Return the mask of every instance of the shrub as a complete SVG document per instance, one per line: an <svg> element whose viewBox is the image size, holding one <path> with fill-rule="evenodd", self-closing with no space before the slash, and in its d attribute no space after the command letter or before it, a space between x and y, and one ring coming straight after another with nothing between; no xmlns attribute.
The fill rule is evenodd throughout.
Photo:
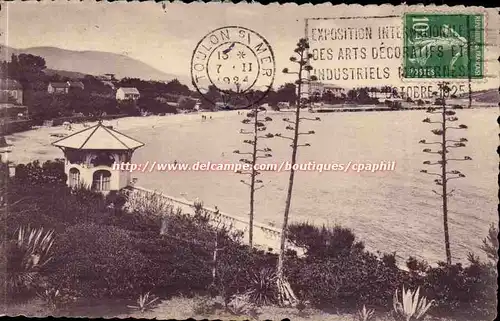
<svg viewBox="0 0 500 321"><path fill-rule="evenodd" d="M492 318L495 311L497 283L496 263L483 263L474 255L469 256L470 263L467 267L459 263L452 265L441 263L436 267L431 267L427 262L411 257L406 262L410 272L405 272L396 267L394 254L384 254L380 259L366 251L344 251L335 256L335 252L328 252L324 236L319 236L320 241L314 241L312 235L317 234L317 229L302 225L300 232L294 233L295 241L302 240L308 250L306 258L290 257L287 261L287 274L293 288L302 300L308 300L317 307L328 307L333 305L339 308L353 308L360 302L376 307L386 308L391 305L392 296L401 283L415 288L420 287L422 295L436 303L429 313L440 315L455 315L466 316L470 319L479 318ZM494 239L491 235L483 246L486 253L492 253L496 247ZM333 256L311 255L311 248L319 249L316 253L333 253ZM349 249L349 244L353 244L352 236L344 248ZM489 231L492 236L496 233Z"/></svg>
<svg viewBox="0 0 500 321"><path fill-rule="evenodd" d="M157 232L147 234L143 232L135 234L134 247L150 261L148 272L143 281L143 285L147 285L164 295L186 294L184 295L204 294L212 288L216 293L225 292L220 289L231 281L226 280L225 275L232 280L238 276L241 283L241 277L239 271L245 272L247 261L240 261L239 256L248 257L248 251L233 241L231 230L214 228L200 208L194 215L188 215L177 212L162 216L162 224L161 235ZM217 239L218 259L215 266L213 256ZM216 280L211 275L215 268Z"/></svg>
<svg viewBox="0 0 500 321"><path fill-rule="evenodd" d="M160 233L161 221L161 217L143 215L139 213L128 213L123 211L119 209L113 208L106 214L102 214L102 217L100 219L96 219L96 222L100 222L100 224L115 226L123 229L129 231L136 232L140 234L149 234L156 235Z"/></svg>
<svg viewBox="0 0 500 321"><path fill-rule="evenodd" d="M110 296L126 296L131 292L150 290L165 296L183 294L190 295L206 292L212 280L211 271L215 229L206 223L194 217L178 214L168 216L164 236L159 233L159 218L145 216L138 213L111 213L102 220L102 224L113 224L114 226L99 225L92 223L84 223L69 227L61 237L61 245L56 248L57 257L52 267L56 272L51 278L54 287L67 288L76 288L82 295L103 297ZM229 235L221 234L221 246L231 245Z"/></svg>
<svg viewBox="0 0 500 321"><path fill-rule="evenodd" d="M31 185L43 185L47 184L54 185L65 185L66 183L67 177L64 171L64 160L58 159L54 161L47 161L41 165L39 161L37 160L27 164L20 164L16 166L15 173L15 179L24 183Z"/></svg>
<svg viewBox="0 0 500 321"><path fill-rule="evenodd" d="M397 269L398 269L397 263L396 260L396 252L392 252L394 253L382 253L381 260L384 264L386 266L390 268ZM380 252L377 253L380 254Z"/></svg>
<svg viewBox="0 0 500 321"><path fill-rule="evenodd" d="M161 235L155 234L151 234L147 236L143 235L134 239L134 248L147 263L147 270L140 275L140 284L143 289L154 289L155 293L164 296L181 295L192 295L206 292L212 280L211 274L212 254L204 245L195 238L179 238L174 235Z"/></svg>
<svg viewBox="0 0 500 321"><path fill-rule="evenodd" d="M409 270L414 273L426 272L430 266L429 265L426 261L422 260L420 260L412 256L411 256L406 260L406 265Z"/></svg>
<svg viewBox="0 0 500 321"><path fill-rule="evenodd" d="M421 286L423 294L430 299L434 300L437 304L430 312L431 314L446 315L468 316L470 318L489 318L493 317L496 310L497 273L495 263L484 263L479 260L477 256L469 254L469 265L464 267L461 263L450 265L440 261L436 267L429 266L426 261L421 261L411 257L407 260L407 265L410 270L410 282L415 286ZM489 247L484 247L487 253Z"/></svg>
<svg viewBox="0 0 500 321"><path fill-rule="evenodd" d="M54 250L54 259L47 270L51 272L49 282L54 288L75 290L81 295L87 297L126 297L134 292L142 291L141 284L141 276L148 271L148 260L131 246L131 234L125 230L110 226L101 226L90 223L83 223L70 227L59 237Z"/></svg>
<svg viewBox="0 0 500 321"><path fill-rule="evenodd" d="M320 258L309 260L298 258L288 261L287 271L292 288L301 295L301 299L309 301L317 307L327 307L334 306L340 309L345 308L350 309L354 308L361 302L376 307L386 307L390 304L393 294L403 277L402 272L387 266L374 255L367 252L353 252L343 256Z"/></svg>
<svg viewBox="0 0 500 321"><path fill-rule="evenodd" d="M127 198L125 194L124 196L124 193L113 191L111 191L106 197L106 204L114 206L112 207L116 209L120 209L126 204Z"/></svg>
<svg viewBox="0 0 500 321"><path fill-rule="evenodd" d="M481 248L487 255L488 259L493 260L491 261L496 262L498 261L498 257L499 241L498 236L499 232L497 227L493 224L491 224L489 230L487 238L484 239Z"/></svg>
<svg viewBox="0 0 500 321"><path fill-rule="evenodd" d="M437 305L431 312L434 313L448 315L452 314L464 316L467 315L471 317L492 317L496 310L496 279L497 281L496 269L491 265L478 262L474 262L465 268L460 263L449 265L442 262L436 267L429 267L425 272L425 276L418 276L413 278L413 284L422 285L423 293L430 299L436 301Z"/></svg>
<svg viewBox="0 0 500 321"><path fill-rule="evenodd" d="M126 195L125 211L132 212L140 213L144 215L153 215L157 216L170 213L172 210L172 206L171 201L163 197L161 193L156 192L152 193L143 193L131 191L129 191Z"/></svg>
<svg viewBox="0 0 500 321"><path fill-rule="evenodd" d="M68 225L72 225L83 222L90 222L94 221L100 223L106 216L106 208L102 195L87 191L81 190L73 191L64 185L51 185L47 184L39 185L31 185L27 182L15 181L9 181L6 187L9 210L4 215L0 216L0 223L6 230L10 234L15 232L19 225L30 225L33 227L42 227L53 229L57 231L63 231Z"/></svg>
<svg viewBox="0 0 500 321"><path fill-rule="evenodd" d="M334 257L347 254L353 251L361 251L365 248L362 242L356 242L356 238L354 234L350 229L339 226L336 226L329 228L325 226L319 227L306 223L298 223L289 225L288 239L295 245L306 249L306 255L309 257Z"/></svg>

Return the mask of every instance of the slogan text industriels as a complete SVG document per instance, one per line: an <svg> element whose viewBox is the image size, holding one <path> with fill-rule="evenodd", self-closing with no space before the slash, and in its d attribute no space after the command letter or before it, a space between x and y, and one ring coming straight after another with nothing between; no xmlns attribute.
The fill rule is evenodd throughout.
<svg viewBox="0 0 500 321"><path fill-rule="evenodd" d="M332 61L363 60L367 59L378 60L385 60L398 59L405 56L409 56L409 58L424 57L428 57L435 55L442 57L443 53L441 48L430 46L419 48L413 47L404 49L399 45L394 46L380 45L382 46L362 47L364 46L314 48L310 51L313 60L328 61ZM399 26L381 26L376 28L368 27L324 28L312 28L309 36L312 44L317 43L333 41L348 41L365 40L369 41L375 39L385 40L394 39L403 39L404 32L410 33L415 31L405 29ZM390 67L366 66L358 66L356 67L347 67L314 69L313 74L317 76L319 80L378 80L389 79L391 76ZM440 36L444 37L448 36L444 30L440 26L437 28L430 28L425 36ZM460 31L464 26L452 26ZM400 67L398 72L401 76L402 71ZM463 48L459 48L456 50L463 50Z"/></svg>

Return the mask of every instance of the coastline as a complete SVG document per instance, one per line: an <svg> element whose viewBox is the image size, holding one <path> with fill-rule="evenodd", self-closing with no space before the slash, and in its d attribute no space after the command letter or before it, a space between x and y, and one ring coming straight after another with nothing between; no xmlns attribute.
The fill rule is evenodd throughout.
<svg viewBox="0 0 500 321"><path fill-rule="evenodd" d="M72 130L68 130L62 125L50 127L36 126L28 130L5 135L8 144L12 144L10 151L4 159L16 164L28 163L34 160L44 161L62 157L62 152L50 144L63 137L85 129L83 123L76 123L72 125ZM179 123L189 121L200 120L202 115L208 115L214 119L221 119L229 117L240 112L244 113L248 110L228 110L215 112L209 111L204 111L192 113L167 114L163 116L151 115L153 116L136 116L119 118L103 121L103 125L110 126L120 131L126 131L144 127L154 127L157 125L163 125L171 123ZM431 106L424 106L412 108L394 109L382 107L364 105L350 108L346 107L326 107L316 108L311 113L317 114L344 112L363 112L386 111L411 111L424 110ZM296 108L282 108L280 111L268 110L267 113L275 115L294 112ZM476 106L463 109L488 109L496 106ZM96 125L97 121L87 122L87 125L92 126Z"/></svg>

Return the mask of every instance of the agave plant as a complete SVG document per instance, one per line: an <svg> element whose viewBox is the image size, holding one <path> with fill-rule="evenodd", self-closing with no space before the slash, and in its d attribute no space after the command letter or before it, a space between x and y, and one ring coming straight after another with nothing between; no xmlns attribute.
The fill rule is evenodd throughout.
<svg viewBox="0 0 500 321"><path fill-rule="evenodd" d="M140 312L143 313L147 311L149 311L155 308L157 304L158 298L153 295L151 295L149 291L147 293L143 295L143 294L140 295L137 301L137 305L135 306L127 306L127 307Z"/></svg>
<svg viewBox="0 0 500 321"><path fill-rule="evenodd" d="M243 294L241 295L234 295L227 306L228 311L232 314L238 316L257 316L257 309L251 301L249 294Z"/></svg>
<svg viewBox="0 0 500 321"><path fill-rule="evenodd" d="M244 293L248 294L250 301L258 305L267 305L275 303L277 299L277 288L276 283L277 277L274 269L266 268L260 270L256 273L252 272L247 275L247 282L248 290Z"/></svg>
<svg viewBox="0 0 500 321"><path fill-rule="evenodd" d="M37 293L37 296L46 303L49 308L53 309L57 308L57 302L60 296L60 291L58 290L50 289L46 289L45 291Z"/></svg>
<svg viewBox="0 0 500 321"><path fill-rule="evenodd" d="M64 305L73 301L77 298L69 294L64 291L60 291L59 289L49 288L39 292L38 291L37 295L49 308L54 310L60 308Z"/></svg>
<svg viewBox="0 0 500 321"><path fill-rule="evenodd" d="M373 319L373 317L375 310L371 309L368 310L364 304L363 307L357 314L358 318L359 321L369 321Z"/></svg>
<svg viewBox="0 0 500 321"><path fill-rule="evenodd" d="M50 250L54 241L54 230L44 231L43 228L34 229L29 226L27 227L20 227L18 230L18 234L17 243L18 247L24 249L26 254L23 262L26 270L32 270L37 267L40 267L48 263L52 258L50 255Z"/></svg>
<svg viewBox="0 0 500 321"><path fill-rule="evenodd" d="M427 299L424 297L419 297L420 291L420 287L414 292L410 290L405 291L404 285L402 291L402 300L403 301L399 302L398 295L398 290L396 290L393 299L393 304L394 310L396 317L400 320L409 321L420 320L432 305L434 301L434 299L427 303Z"/></svg>
<svg viewBox="0 0 500 321"><path fill-rule="evenodd" d="M54 239L54 233L52 230L46 231L42 228L35 229L28 226L26 227L21 227L16 231L17 238L9 243L3 244L7 250L4 254L7 261L7 273L6 286L11 291L17 292L31 287L35 281L41 267L47 264L52 258L50 254Z"/></svg>

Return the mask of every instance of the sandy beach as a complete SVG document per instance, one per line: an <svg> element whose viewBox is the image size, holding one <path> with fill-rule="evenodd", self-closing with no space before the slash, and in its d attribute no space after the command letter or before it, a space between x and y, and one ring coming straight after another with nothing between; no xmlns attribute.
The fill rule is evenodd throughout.
<svg viewBox="0 0 500 321"><path fill-rule="evenodd" d="M71 130L62 125L50 127L37 127L25 132L21 132L5 136L7 143L13 145L8 148L11 152L2 158L15 164L23 164L38 160L42 162L48 160L52 160L63 157L62 151L56 147L50 145L55 141L62 138L80 131L97 124L96 120L95 122L87 122L88 127L81 123L73 124ZM202 114L207 116L207 122L211 120L210 117L214 120L229 117L237 113L239 111L226 111L222 112L202 112L186 114L168 114L164 116L130 117L102 121L105 126L113 126L114 129L127 134L127 131L143 128L153 128L156 126L164 126L170 124L178 124L183 122L200 121Z"/></svg>

